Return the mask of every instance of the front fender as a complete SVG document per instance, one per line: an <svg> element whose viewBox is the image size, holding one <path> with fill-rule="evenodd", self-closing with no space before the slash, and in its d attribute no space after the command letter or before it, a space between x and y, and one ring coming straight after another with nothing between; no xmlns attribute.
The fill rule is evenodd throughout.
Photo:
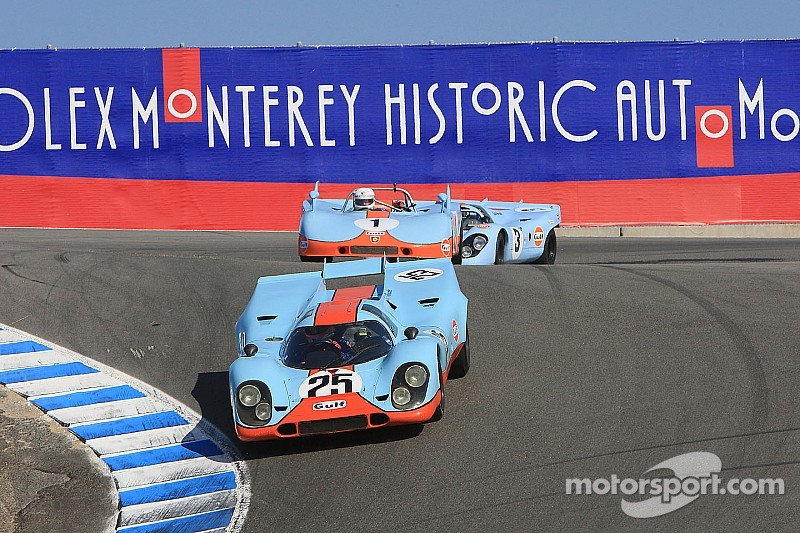
<svg viewBox="0 0 800 533"><path fill-rule="evenodd" d="M484 235L487 239L487 243L483 249L469 258L462 258L462 265L493 265L495 261L495 254L498 236L503 229L500 224L492 223L490 224L484 224L470 228L463 236L462 241L462 252L464 244L469 244L470 238L479 234ZM479 227L481 226L489 226L487 227Z"/></svg>
<svg viewBox="0 0 800 533"><path fill-rule="evenodd" d="M429 373L429 380L424 403L431 401L441 387L441 378L437 356L438 343L434 338L427 336L422 336L411 340L404 340L399 343L386 358L383 363L381 372L375 387L375 396L391 394L391 384L395 373L402 364L412 362L420 363L425 366ZM395 410L390 400L381 406L386 410Z"/></svg>

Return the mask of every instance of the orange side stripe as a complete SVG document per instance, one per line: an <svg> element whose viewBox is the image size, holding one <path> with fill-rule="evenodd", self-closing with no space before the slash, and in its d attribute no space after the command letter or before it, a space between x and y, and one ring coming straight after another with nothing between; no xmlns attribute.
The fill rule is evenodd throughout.
<svg viewBox="0 0 800 533"><path fill-rule="evenodd" d="M314 325L322 326L335 325L353 322L356 321L357 311L360 300L356 299L354 300L349 300L321 303L317 308Z"/></svg>
<svg viewBox="0 0 800 533"><path fill-rule="evenodd" d="M371 297L375 289L375 285L365 286L344 288L336 290L332 299L335 302L346 300L359 299L366 299Z"/></svg>

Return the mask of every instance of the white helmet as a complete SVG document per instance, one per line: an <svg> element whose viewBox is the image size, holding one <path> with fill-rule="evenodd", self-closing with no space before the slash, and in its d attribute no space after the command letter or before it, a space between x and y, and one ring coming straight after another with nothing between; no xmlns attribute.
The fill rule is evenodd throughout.
<svg viewBox="0 0 800 533"><path fill-rule="evenodd" d="M353 194L353 204L355 210L363 210L372 209L375 204L375 194L373 190L369 188L357 188Z"/></svg>

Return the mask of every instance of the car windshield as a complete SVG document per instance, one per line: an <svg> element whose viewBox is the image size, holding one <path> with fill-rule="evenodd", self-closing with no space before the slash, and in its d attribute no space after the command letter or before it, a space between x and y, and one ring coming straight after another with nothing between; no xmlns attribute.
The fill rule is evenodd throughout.
<svg viewBox="0 0 800 533"><path fill-rule="evenodd" d="M330 326L307 326L297 328L289 337L285 345L283 356L284 362L287 366L304 369L314 369L348 365L366 362L386 355L392 349L392 341L389 333L384 326L374 319L352 323Z"/></svg>

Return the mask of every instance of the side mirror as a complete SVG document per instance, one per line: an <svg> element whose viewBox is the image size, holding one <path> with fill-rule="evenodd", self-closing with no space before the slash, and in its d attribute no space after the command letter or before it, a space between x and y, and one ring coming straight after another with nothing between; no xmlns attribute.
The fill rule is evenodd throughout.
<svg viewBox="0 0 800 533"><path fill-rule="evenodd" d="M258 349L258 347L254 344L250 343L244 346L244 352L247 357L251 357L257 353Z"/></svg>
<svg viewBox="0 0 800 533"><path fill-rule="evenodd" d="M319 192L315 190L313 190L309 192L309 198L313 200L319 198Z"/></svg>
<svg viewBox="0 0 800 533"><path fill-rule="evenodd" d="M419 332L417 328L412 326L405 329L404 332L405 337L409 340L413 340L417 336Z"/></svg>
<svg viewBox="0 0 800 533"><path fill-rule="evenodd" d="M443 193L439 193L438 198L439 203L445 203L447 199L447 194Z"/></svg>

